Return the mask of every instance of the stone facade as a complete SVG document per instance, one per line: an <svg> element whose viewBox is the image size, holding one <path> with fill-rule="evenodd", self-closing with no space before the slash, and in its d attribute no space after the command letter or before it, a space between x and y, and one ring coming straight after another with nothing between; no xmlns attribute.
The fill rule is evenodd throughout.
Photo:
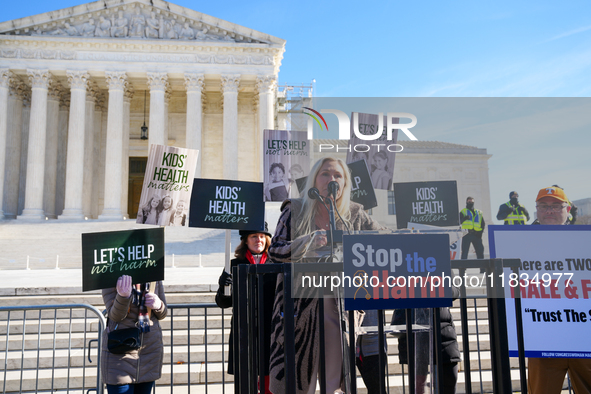
<svg viewBox="0 0 591 394"><path fill-rule="evenodd" d="M274 127L276 83L285 47L284 40L160 0L104 0L11 21L0 23L0 217L30 219L58 218L79 220L85 218L117 219L127 216L129 157L147 157L149 143L166 144L200 150L197 176L262 181L262 160L254 160L262 145L262 129ZM145 118L148 129L148 140L140 139L140 130Z"/></svg>

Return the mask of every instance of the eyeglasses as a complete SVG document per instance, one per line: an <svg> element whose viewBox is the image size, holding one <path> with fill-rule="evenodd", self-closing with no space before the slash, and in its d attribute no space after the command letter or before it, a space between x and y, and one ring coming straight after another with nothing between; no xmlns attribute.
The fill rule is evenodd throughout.
<svg viewBox="0 0 591 394"><path fill-rule="evenodd" d="M568 205L538 205L536 206L537 210L538 210L542 212L549 212L547 211L557 212L555 213L562 211Z"/></svg>

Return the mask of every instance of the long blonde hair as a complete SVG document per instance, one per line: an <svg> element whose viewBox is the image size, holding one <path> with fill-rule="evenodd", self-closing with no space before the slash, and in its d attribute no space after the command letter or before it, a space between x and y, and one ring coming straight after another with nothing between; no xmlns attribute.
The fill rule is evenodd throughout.
<svg viewBox="0 0 591 394"><path fill-rule="evenodd" d="M316 201L308 197L308 190L315 186L316 179L322 166L327 162L332 161L337 162L342 168L345 182L341 196L336 202L336 208L346 223L349 224L349 220L351 215L350 210L351 178L349 169L345 162L338 158L330 157L326 157L317 161L312 168L307 178L303 194L303 204L302 209L297 218L292 215L292 228L295 228L295 234L298 236L311 233L314 229L313 224L313 218L315 214L316 205ZM336 220L339 221L340 219L337 214ZM297 221L294 227L294 220L298 220Z"/></svg>

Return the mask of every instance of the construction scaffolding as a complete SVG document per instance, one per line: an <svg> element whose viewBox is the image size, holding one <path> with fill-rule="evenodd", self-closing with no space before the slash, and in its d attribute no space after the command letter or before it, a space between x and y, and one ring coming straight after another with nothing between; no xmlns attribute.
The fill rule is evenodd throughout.
<svg viewBox="0 0 591 394"><path fill-rule="evenodd" d="M302 107L311 107L313 102L313 94L315 86L315 79L309 84L303 84L295 85L287 84L278 86L277 95L277 111L276 116L278 129L283 130L292 130L307 131L307 118L302 111Z"/></svg>

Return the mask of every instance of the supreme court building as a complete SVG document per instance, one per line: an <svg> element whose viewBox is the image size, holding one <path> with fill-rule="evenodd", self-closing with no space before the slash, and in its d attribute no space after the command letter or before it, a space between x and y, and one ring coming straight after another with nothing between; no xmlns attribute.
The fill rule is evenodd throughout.
<svg viewBox="0 0 591 394"><path fill-rule="evenodd" d="M172 145L200 150L196 177L238 179L249 181L263 181L262 129L274 129L276 84L285 45L284 40L160 0L102 0L83 5L0 23L0 218L35 219L55 218L80 220L86 218L121 219L128 215L135 217L140 196L149 144ZM144 122L148 128L147 135L141 136Z"/></svg>

